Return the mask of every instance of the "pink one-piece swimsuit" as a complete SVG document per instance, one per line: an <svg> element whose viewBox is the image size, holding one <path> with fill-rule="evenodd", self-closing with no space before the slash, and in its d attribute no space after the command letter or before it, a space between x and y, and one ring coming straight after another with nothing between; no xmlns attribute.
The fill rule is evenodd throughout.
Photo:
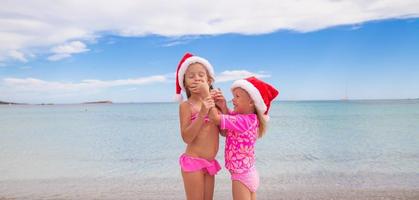
<svg viewBox="0 0 419 200"><path fill-rule="evenodd" d="M259 186L259 175L255 167L255 144L258 137L259 122L256 114L239 114L231 113L227 115L221 115L221 119L220 128L226 130L227 130L225 148L225 167L231 172L231 179L239 181L245 185L251 192L255 192Z"/></svg>

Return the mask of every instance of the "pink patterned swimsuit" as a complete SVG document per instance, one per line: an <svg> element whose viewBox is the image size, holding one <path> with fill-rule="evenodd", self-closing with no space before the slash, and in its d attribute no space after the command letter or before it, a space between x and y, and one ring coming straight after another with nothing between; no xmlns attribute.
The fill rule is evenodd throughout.
<svg viewBox="0 0 419 200"><path fill-rule="evenodd" d="M258 137L258 132L259 122L256 114L236 114L232 113L228 115L221 115L221 119L220 128L227 130L225 148L225 167L231 172L231 179L239 181L245 185L251 192L255 192L259 185L259 176L255 166L255 144Z"/></svg>

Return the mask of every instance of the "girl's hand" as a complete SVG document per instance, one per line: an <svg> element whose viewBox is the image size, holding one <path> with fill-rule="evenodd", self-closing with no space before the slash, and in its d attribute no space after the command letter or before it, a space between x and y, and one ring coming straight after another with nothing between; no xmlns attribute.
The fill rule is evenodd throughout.
<svg viewBox="0 0 419 200"><path fill-rule="evenodd" d="M200 83L199 87L201 96L205 98L210 96L209 85L207 82L202 82L204 83Z"/></svg>
<svg viewBox="0 0 419 200"><path fill-rule="evenodd" d="M215 104L218 108L220 108L223 113L227 113L227 109L228 110L225 98L222 93L220 89L213 89L215 90L211 90L211 96L214 100Z"/></svg>
<svg viewBox="0 0 419 200"><path fill-rule="evenodd" d="M205 97L210 96L209 89L209 84L205 82L201 81L203 82L198 82L191 84L190 88L189 88L191 92L200 94L201 96L205 98Z"/></svg>
<svg viewBox="0 0 419 200"><path fill-rule="evenodd" d="M201 111L200 109L200 114L204 115L208 114L209 110L214 107L215 107L215 105L214 100L210 97L212 96L209 96L205 98L202 102Z"/></svg>
<svg viewBox="0 0 419 200"><path fill-rule="evenodd" d="M192 83L189 88L189 90L193 93L199 93L199 82L195 82L197 83Z"/></svg>

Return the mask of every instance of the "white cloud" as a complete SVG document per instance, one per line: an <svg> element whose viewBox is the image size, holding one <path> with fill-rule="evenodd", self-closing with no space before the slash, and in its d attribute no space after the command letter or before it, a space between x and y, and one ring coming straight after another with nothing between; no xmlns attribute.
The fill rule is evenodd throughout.
<svg viewBox="0 0 419 200"><path fill-rule="evenodd" d="M55 54L53 55L48 57L48 60L53 61L63 60L62 59L72 56L69 54Z"/></svg>
<svg viewBox="0 0 419 200"><path fill-rule="evenodd" d="M167 40L166 43L161 46L165 47L168 47L180 45L186 44L192 41L203 37L201 36L183 36L181 37L174 37L168 38L168 42Z"/></svg>
<svg viewBox="0 0 419 200"><path fill-rule="evenodd" d="M87 48L86 50L86 45L83 43L79 41L74 41L67 44L59 46L54 47L52 50L52 52L59 54L70 54L84 52L89 50Z"/></svg>
<svg viewBox="0 0 419 200"><path fill-rule="evenodd" d="M114 87L121 86L130 86L141 85L166 82L167 80L165 76L161 75L156 75L154 76L137 78L133 79L111 80L109 81L95 80L84 80L78 83L70 83L60 82L48 81L32 78L18 79L20 78L7 78L3 79L2 85L10 90L17 92L25 91L36 92L61 93L83 91L89 91Z"/></svg>
<svg viewBox="0 0 419 200"><path fill-rule="evenodd" d="M51 51L52 53L53 51L54 55L48 57L48 60L55 61L63 59L69 57L73 54L81 53L84 52L89 51L84 43L79 41L72 41L72 42L52 48Z"/></svg>
<svg viewBox="0 0 419 200"><path fill-rule="evenodd" d="M28 59L25 55L35 51L35 49L46 49L72 41L86 41L93 40L103 33L126 36L142 36L153 34L172 37L177 36L209 35L229 33L252 34L259 34L272 32L278 30L293 30L303 32L312 31L338 25L361 24L366 21L396 18L410 18L419 16L419 0L405 0L401 1L389 0L353 0L349 1L327 0L262 0L258 1L248 0L216 1L173 1L153 0L133 1L129 0L109 1L98 1L66 0L54 2L36 0L32 1L14 0L16 1L1 1L0 6L0 60L15 59L22 61ZM55 60L70 56L72 53L56 53L49 58ZM185 42L181 41L167 44L169 46ZM24 55L15 54L24 51ZM17 51L10 55L11 51Z"/></svg>
<svg viewBox="0 0 419 200"><path fill-rule="evenodd" d="M9 53L9 57L16 60L23 62L27 62L27 60L22 52L15 50L11 50Z"/></svg>
<svg viewBox="0 0 419 200"><path fill-rule="evenodd" d="M218 83L236 80L253 76L260 78L266 77L270 77L270 75L263 73L265 72L255 73L244 70L233 70L231 71L225 71L216 76L216 83Z"/></svg>

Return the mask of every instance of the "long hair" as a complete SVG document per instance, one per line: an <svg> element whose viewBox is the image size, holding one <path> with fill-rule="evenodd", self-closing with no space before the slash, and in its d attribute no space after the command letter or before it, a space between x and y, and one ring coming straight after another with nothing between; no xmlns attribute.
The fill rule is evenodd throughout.
<svg viewBox="0 0 419 200"><path fill-rule="evenodd" d="M258 131L259 135L258 138L260 138L266 133L267 127L267 123L266 119L263 115L263 113L261 113L258 111L256 111L257 117L259 122L259 126Z"/></svg>

